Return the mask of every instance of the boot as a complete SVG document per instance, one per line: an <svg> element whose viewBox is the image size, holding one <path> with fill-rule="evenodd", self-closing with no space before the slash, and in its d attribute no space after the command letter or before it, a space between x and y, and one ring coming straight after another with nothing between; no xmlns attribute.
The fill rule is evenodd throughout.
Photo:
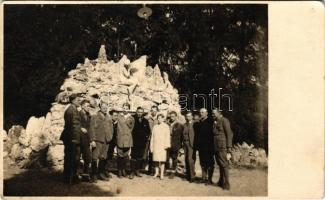
<svg viewBox="0 0 325 200"><path fill-rule="evenodd" d="M228 168L223 168L224 179L225 179L223 187L224 190L230 190L229 176L229 172Z"/></svg>
<svg viewBox="0 0 325 200"><path fill-rule="evenodd" d="M217 184L219 187L223 187L224 183L224 175L223 168L221 167L219 167L219 182L218 180Z"/></svg>
<svg viewBox="0 0 325 200"><path fill-rule="evenodd" d="M206 183L208 185L212 185L213 184L212 180L214 171L214 167L210 167L209 169L208 167L208 179Z"/></svg>
<svg viewBox="0 0 325 200"><path fill-rule="evenodd" d="M202 168L202 181L200 182L205 183L207 182L207 172L205 168Z"/></svg>
<svg viewBox="0 0 325 200"><path fill-rule="evenodd" d="M128 160L127 158L123 158L122 161L122 175L123 177L127 177L126 168Z"/></svg>
<svg viewBox="0 0 325 200"><path fill-rule="evenodd" d="M91 178L90 182L95 183L97 183L97 177L98 169L97 162L95 161L93 161L91 165L92 170L91 174Z"/></svg>
<svg viewBox="0 0 325 200"><path fill-rule="evenodd" d="M117 163L118 175L117 173L118 178L122 178L122 169L121 158L119 157L118 156L116 161Z"/></svg>
<svg viewBox="0 0 325 200"><path fill-rule="evenodd" d="M137 160L136 163L135 175L138 177L142 177L142 175L140 173L140 169L142 169L142 161L141 160Z"/></svg>
<svg viewBox="0 0 325 200"><path fill-rule="evenodd" d="M98 172L99 170L98 178L101 180L105 181L109 181L109 180L105 175L105 162L104 160L100 160L99 163Z"/></svg>

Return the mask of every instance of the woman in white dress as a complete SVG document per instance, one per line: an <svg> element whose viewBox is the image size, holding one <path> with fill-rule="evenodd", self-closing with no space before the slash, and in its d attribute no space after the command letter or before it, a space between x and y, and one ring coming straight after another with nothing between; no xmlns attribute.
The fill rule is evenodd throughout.
<svg viewBox="0 0 325 200"><path fill-rule="evenodd" d="M164 121L165 118L163 114L158 114L157 116L158 124L154 125L152 132L152 134L150 144L150 151L153 155L153 160L156 164L155 171L154 179L155 178L157 177L159 173L159 168L160 170L160 179L163 179L166 159L167 153L167 149L170 148L170 129L169 127Z"/></svg>

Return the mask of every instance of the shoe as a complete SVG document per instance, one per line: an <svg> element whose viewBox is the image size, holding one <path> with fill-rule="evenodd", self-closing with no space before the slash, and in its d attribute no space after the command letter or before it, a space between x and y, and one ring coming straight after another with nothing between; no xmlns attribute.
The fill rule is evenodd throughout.
<svg viewBox="0 0 325 200"><path fill-rule="evenodd" d="M213 185L213 181L211 180L207 180L205 184L206 185Z"/></svg>
<svg viewBox="0 0 325 200"><path fill-rule="evenodd" d="M112 178L111 174L107 171L105 171L104 174L107 178Z"/></svg>
<svg viewBox="0 0 325 200"><path fill-rule="evenodd" d="M125 170L122 170L122 175L123 177L127 177L127 174Z"/></svg>
<svg viewBox="0 0 325 200"><path fill-rule="evenodd" d="M122 171L120 170L119 169L117 174L118 178L122 178Z"/></svg>
<svg viewBox="0 0 325 200"><path fill-rule="evenodd" d="M140 170L136 170L135 173L136 176L138 177L142 177L142 176L139 171Z"/></svg>
<svg viewBox="0 0 325 200"><path fill-rule="evenodd" d="M188 178L189 183L193 183L194 182L194 178L190 178L189 180Z"/></svg>
<svg viewBox="0 0 325 200"><path fill-rule="evenodd" d="M109 181L109 179L103 174L105 173L101 173L98 175L98 179L104 181Z"/></svg>
<svg viewBox="0 0 325 200"><path fill-rule="evenodd" d="M154 179L158 177L158 174L155 174L153 177Z"/></svg>
<svg viewBox="0 0 325 200"><path fill-rule="evenodd" d="M134 177L134 173L132 171L129 176L129 179L133 179Z"/></svg>
<svg viewBox="0 0 325 200"><path fill-rule="evenodd" d="M97 183L97 175L93 175L90 180L90 183Z"/></svg>
<svg viewBox="0 0 325 200"><path fill-rule="evenodd" d="M222 190L230 190L230 184L229 183L225 183L222 188L224 189Z"/></svg>
<svg viewBox="0 0 325 200"><path fill-rule="evenodd" d="M169 175L169 179L173 179L175 177L175 173L172 173Z"/></svg>
<svg viewBox="0 0 325 200"><path fill-rule="evenodd" d="M220 181L218 181L217 184L217 186L222 187L223 187L223 183Z"/></svg>

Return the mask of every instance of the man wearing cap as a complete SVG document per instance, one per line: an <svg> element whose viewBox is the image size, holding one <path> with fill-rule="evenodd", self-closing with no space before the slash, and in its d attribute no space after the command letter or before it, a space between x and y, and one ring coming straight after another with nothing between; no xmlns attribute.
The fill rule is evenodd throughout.
<svg viewBox="0 0 325 200"><path fill-rule="evenodd" d="M145 152L146 142L148 141L150 134L150 128L148 120L144 118L144 110L142 107L138 107L136 111L136 115L134 117L134 127L132 131L133 141L133 146L131 150L131 173L129 177L130 179L134 179L134 175L141 177L140 172L139 172L142 167L143 163L142 164Z"/></svg>
<svg viewBox="0 0 325 200"><path fill-rule="evenodd" d="M89 181L89 171L91 160L90 141L90 135L89 131L90 125L90 113L89 115L90 104L89 100L84 99L81 103L81 108L82 108L80 112L81 128L81 140L80 145L82 158L84 162L84 168L83 170L84 174L87 178Z"/></svg>
<svg viewBox="0 0 325 200"><path fill-rule="evenodd" d="M217 185L221 187L225 190L230 190L229 175L229 169L228 171L229 166L227 156L228 153L230 156L232 145L233 133L231 129L229 120L221 114L221 113L218 109L214 109L212 112L212 116L214 120L213 125L214 145L215 159L219 167L220 177L218 182ZM214 168L212 168L209 174L209 182L213 183L212 182L212 179Z"/></svg>
<svg viewBox="0 0 325 200"><path fill-rule="evenodd" d="M130 104L126 103L123 104L123 109L122 113L118 116L117 123L117 135L116 139L117 145L117 157L118 177L120 178L125 177L127 176L126 172L126 168L128 164L129 160L129 158L130 148L133 147L133 143L132 132L134 125L134 119L129 112L130 108Z"/></svg>
<svg viewBox="0 0 325 200"><path fill-rule="evenodd" d="M75 94L69 95L70 104L66 110L64 114L64 120L65 122L64 129L59 139L62 140L64 145L64 182L70 184L79 180L77 174L77 168L79 163L80 155L80 141L81 129L80 116L77 108L80 104L80 98Z"/></svg>
<svg viewBox="0 0 325 200"><path fill-rule="evenodd" d="M111 119L107 113L108 107L107 103L101 101L100 105L100 109L97 114L91 117L90 126L90 136L92 151L92 165L91 163L92 171L91 178L92 182L96 182L98 175L99 180L107 181L110 179L106 176L106 172L105 170L107 162L107 154L109 143L112 139L113 133L113 127Z"/></svg>

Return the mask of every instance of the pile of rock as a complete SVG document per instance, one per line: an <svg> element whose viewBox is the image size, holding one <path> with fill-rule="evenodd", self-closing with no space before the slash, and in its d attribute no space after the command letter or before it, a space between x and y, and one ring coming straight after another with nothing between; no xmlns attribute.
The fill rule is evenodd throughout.
<svg viewBox="0 0 325 200"><path fill-rule="evenodd" d="M180 113L180 107L178 101L178 92L169 82L167 73L161 73L157 64L155 67L147 66L146 61L147 57L143 56L132 62L124 55L120 61L116 63L107 59L104 45L102 45L99 51L98 58L94 60L90 60L86 58L84 63L78 64L76 68L70 71L61 88L61 90L47 115L39 118L31 117L28 122L26 129L20 126L14 126L9 130L7 138L5 142L5 150L10 159L22 167L29 167L45 163L49 166L61 169L63 160L63 144L59 139L64 126L64 113L68 103L68 99L71 94L82 94L84 98L90 100L92 106L91 115L98 111L98 102L103 101L108 103L111 109L120 109L123 103L128 102L131 106L131 111L135 111L138 106L142 106L148 112L152 105L156 105L166 114L168 110L173 110Z"/></svg>
<svg viewBox="0 0 325 200"><path fill-rule="evenodd" d="M243 142L242 144L238 144L234 145L234 147L232 151L232 157L230 161L233 166L246 167L252 168L259 167L267 167L268 165L268 161L266 153L264 149L260 148L254 148L254 144L248 145L247 143Z"/></svg>

